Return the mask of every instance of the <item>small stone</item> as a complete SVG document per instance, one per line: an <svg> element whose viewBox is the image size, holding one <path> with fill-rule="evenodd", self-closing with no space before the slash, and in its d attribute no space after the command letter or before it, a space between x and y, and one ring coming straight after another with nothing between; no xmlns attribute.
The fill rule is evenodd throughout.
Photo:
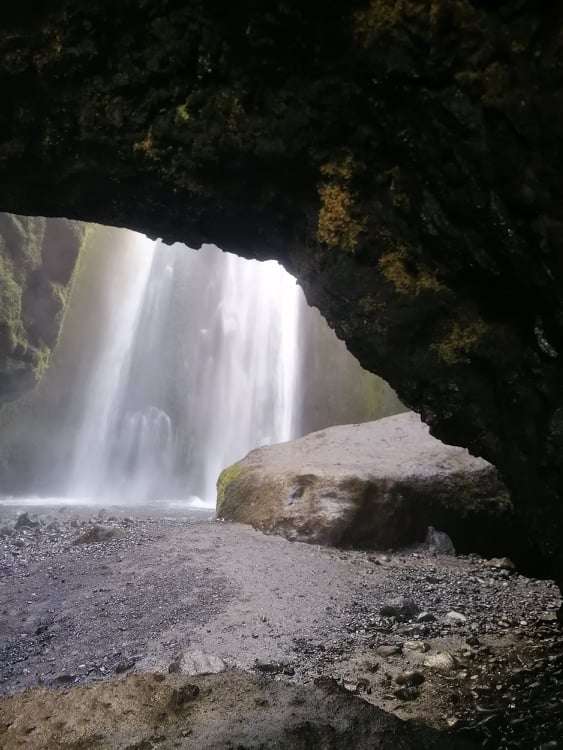
<svg viewBox="0 0 563 750"><path fill-rule="evenodd" d="M169 704L172 708L177 708L181 707L187 703L192 701L199 696L200 690L198 686L191 684L186 684L178 688L173 689Z"/></svg>
<svg viewBox="0 0 563 750"><path fill-rule="evenodd" d="M215 674L225 671L227 667L224 661L218 656L208 654L198 651L192 651L181 654L173 661L169 667L169 672L186 674L192 676L196 675Z"/></svg>
<svg viewBox="0 0 563 750"><path fill-rule="evenodd" d="M416 620L421 623L433 622L437 619L436 618L433 614L427 611L424 611L417 615Z"/></svg>
<svg viewBox="0 0 563 750"><path fill-rule="evenodd" d="M424 661L424 666L437 672L444 674L448 674L455 670L456 666L456 661L454 657L447 652L438 652L427 657Z"/></svg>
<svg viewBox="0 0 563 750"><path fill-rule="evenodd" d="M353 681L344 681L343 684L344 689L355 694L359 692L359 686L357 682Z"/></svg>
<svg viewBox="0 0 563 750"><path fill-rule="evenodd" d="M40 526L39 522L32 520L27 512L26 512L19 515L16 521L15 526L16 529L29 528L36 528Z"/></svg>
<svg viewBox="0 0 563 750"><path fill-rule="evenodd" d="M402 646L399 644L391 644L387 645L382 645L376 648L376 653L383 657L388 657L400 654L402 651Z"/></svg>
<svg viewBox="0 0 563 750"><path fill-rule="evenodd" d="M322 675L313 679L313 683L315 686L320 688L331 694L341 693L345 689L335 678L324 675Z"/></svg>
<svg viewBox="0 0 563 750"><path fill-rule="evenodd" d="M455 548L451 539L446 533L438 530L431 526L429 526L427 532L426 539L426 543L435 553L445 555L456 555Z"/></svg>
<svg viewBox="0 0 563 750"><path fill-rule="evenodd" d="M374 565L379 566L383 563L381 561L378 557L372 556L368 556L368 561Z"/></svg>
<svg viewBox="0 0 563 750"><path fill-rule="evenodd" d="M261 662L257 660L254 665L254 669L264 674L279 674L284 672L284 665L279 663L273 662Z"/></svg>
<svg viewBox="0 0 563 750"><path fill-rule="evenodd" d="M125 531L118 528L106 527L98 525L94 525L80 536L74 540L73 544L90 544L94 543L107 542L122 538L126 535Z"/></svg>
<svg viewBox="0 0 563 750"><path fill-rule="evenodd" d="M416 671L409 671L403 672L397 675L395 679L396 683L400 685L411 686L417 686L421 684L426 680L424 676L421 672L414 670Z"/></svg>
<svg viewBox="0 0 563 750"><path fill-rule="evenodd" d="M168 672L171 674L175 674L180 673L181 669L181 656L178 656L171 662L168 668Z"/></svg>
<svg viewBox="0 0 563 750"><path fill-rule="evenodd" d="M467 622L467 617L461 613L452 610L446 614L445 618L448 623L455 625L461 625Z"/></svg>
<svg viewBox="0 0 563 750"><path fill-rule="evenodd" d="M52 681L58 685L67 685L73 683L75 679L75 676L70 674L60 674Z"/></svg>
<svg viewBox="0 0 563 750"><path fill-rule="evenodd" d="M405 620L414 618L420 611L420 609L416 603L411 599L407 597L398 597L398 598L391 600L380 609L380 615L387 617L395 617L398 619Z"/></svg>
<svg viewBox="0 0 563 750"><path fill-rule="evenodd" d="M420 691L416 687L410 686L406 686L398 688L393 692L394 696L404 701L410 701L418 699L420 696Z"/></svg>
<svg viewBox="0 0 563 750"><path fill-rule="evenodd" d="M423 641L406 641L403 645L404 649L415 652L422 653L427 653L430 649L429 644Z"/></svg>
<svg viewBox="0 0 563 750"><path fill-rule="evenodd" d="M485 562L485 565L488 567L497 569L502 570L514 571L516 568L515 564L507 557L503 557L501 558L493 558Z"/></svg>
<svg viewBox="0 0 563 750"><path fill-rule="evenodd" d="M136 663L136 659L126 659L121 661L117 664L114 671L118 674L124 673L134 667Z"/></svg>
<svg viewBox="0 0 563 750"><path fill-rule="evenodd" d="M375 673L379 670L380 666L379 662L374 662L368 661L363 664L365 670L371 673Z"/></svg>

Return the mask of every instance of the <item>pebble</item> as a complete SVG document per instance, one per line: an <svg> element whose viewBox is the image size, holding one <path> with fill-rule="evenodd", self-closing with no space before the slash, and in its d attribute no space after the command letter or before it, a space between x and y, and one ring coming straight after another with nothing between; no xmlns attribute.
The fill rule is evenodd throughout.
<svg viewBox="0 0 563 750"><path fill-rule="evenodd" d="M507 557L500 558L493 558L485 562L485 565L488 567L500 570L514 571L516 568L515 564Z"/></svg>
<svg viewBox="0 0 563 750"><path fill-rule="evenodd" d="M410 701L418 699L420 696L420 692L417 687L411 686L406 686L398 688L393 692L394 696L404 701Z"/></svg>
<svg viewBox="0 0 563 750"><path fill-rule="evenodd" d="M456 553L454 545L450 537L444 532L438 530L431 526L429 526L427 531L426 542L432 551L433 551L437 554L455 556Z"/></svg>
<svg viewBox="0 0 563 750"><path fill-rule="evenodd" d="M119 674L123 673L133 668L136 663L136 659L127 659L121 661L116 665L115 670L116 673Z"/></svg>
<svg viewBox="0 0 563 750"><path fill-rule="evenodd" d="M447 613L445 617L446 621L451 624L457 625L461 625L467 622L467 617L461 613L452 610Z"/></svg>
<svg viewBox="0 0 563 750"><path fill-rule="evenodd" d="M424 611L419 614L418 614L416 618L417 622L422 623L435 622L436 618L433 614L427 611Z"/></svg>
<svg viewBox="0 0 563 750"><path fill-rule="evenodd" d="M455 659L449 652L438 652L427 657L424 661L424 666L428 668L443 674L448 674L455 670L457 664Z"/></svg>
<svg viewBox="0 0 563 750"><path fill-rule="evenodd" d="M40 526L40 522L32 520L27 512L25 512L20 514L17 518L15 525L15 529L30 528L36 528Z"/></svg>
<svg viewBox="0 0 563 750"><path fill-rule="evenodd" d="M404 648L410 651L421 653L427 653L430 649L429 644L423 641L407 641L403 644L403 648Z"/></svg>
<svg viewBox="0 0 563 750"><path fill-rule="evenodd" d="M388 645L382 645L376 648L376 653L383 657L388 657L400 654L402 651L402 645L398 644L392 644Z"/></svg>
<svg viewBox="0 0 563 750"><path fill-rule="evenodd" d="M225 671L227 667L225 663L220 657L198 651L189 651L178 655L170 665L168 671L171 673L180 673L190 675L195 675L216 674Z"/></svg>
<svg viewBox="0 0 563 750"><path fill-rule="evenodd" d="M406 620L414 618L420 611L420 609L416 603L411 599L407 597L398 597L389 601L382 606L380 610L380 615L387 617L393 617Z"/></svg>
<svg viewBox="0 0 563 750"><path fill-rule="evenodd" d="M107 542L122 538L126 535L122 529L111 527L106 527L98 525L94 525L74 540L73 544L87 544L103 542Z"/></svg>
<svg viewBox="0 0 563 750"><path fill-rule="evenodd" d="M277 674L284 673L285 667L283 664L276 662L264 662L257 660L256 661L253 668L258 671L264 674Z"/></svg>
<svg viewBox="0 0 563 750"><path fill-rule="evenodd" d="M420 672L415 670L413 671L409 671L403 672L398 674L395 679L396 683L400 685L411 686L417 686L421 684L425 681L425 676Z"/></svg>

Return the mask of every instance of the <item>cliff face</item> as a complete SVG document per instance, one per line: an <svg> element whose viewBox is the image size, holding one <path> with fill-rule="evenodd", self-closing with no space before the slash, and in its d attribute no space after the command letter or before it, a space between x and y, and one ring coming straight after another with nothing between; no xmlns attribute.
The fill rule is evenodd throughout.
<svg viewBox="0 0 563 750"><path fill-rule="evenodd" d="M197 246L205 240L256 257L276 257L298 276L312 304L317 305L364 366L386 377L406 404L420 412L440 439L465 446L497 464L538 546L533 565L562 579L563 475L559 459L563 446L563 392L561 388L563 203L561 118L563 114L563 7L546 0L379 0L329 3L276 2L223 4L196 0L122 1L118 5L92 0L86 8L61 0L39 4L23 1L8 11L0 35L0 79L4 97L0 119L1 209L31 214L59 215L130 227Z"/></svg>
<svg viewBox="0 0 563 750"><path fill-rule="evenodd" d="M64 311L68 286L82 239L82 230L76 223L64 220L47 221L41 218L28 218L0 213L0 392L3 400L17 398L35 385L48 365L51 351L57 339Z"/></svg>

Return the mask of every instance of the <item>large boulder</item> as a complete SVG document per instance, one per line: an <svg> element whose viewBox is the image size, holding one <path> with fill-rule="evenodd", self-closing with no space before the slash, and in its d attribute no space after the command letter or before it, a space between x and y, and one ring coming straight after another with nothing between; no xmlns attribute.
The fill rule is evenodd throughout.
<svg viewBox="0 0 563 750"><path fill-rule="evenodd" d="M515 532L510 498L494 467L482 459L471 456L466 449L446 445L431 436L427 427L415 413L408 412L369 423L339 426L312 433L300 439L257 449L222 473L218 482L218 516L249 524L259 529L284 535L289 539L329 545L349 545L377 548L399 547L423 540L429 525L446 531L460 550L493 553L514 545Z"/></svg>

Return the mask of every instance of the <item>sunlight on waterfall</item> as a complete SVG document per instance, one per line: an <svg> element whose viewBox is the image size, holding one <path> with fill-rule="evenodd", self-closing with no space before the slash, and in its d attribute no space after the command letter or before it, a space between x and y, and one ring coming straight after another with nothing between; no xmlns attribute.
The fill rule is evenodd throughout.
<svg viewBox="0 0 563 750"><path fill-rule="evenodd" d="M294 435L293 411L297 400L297 338L300 302L296 281L276 262L247 261L207 245L198 253L178 243L171 247L129 234L127 244L118 251L112 286L103 290L109 314L100 335L100 352L82 396L80 425L65 495L141 502L156 498L188 498L197 506L214 507L216 478L222 469L259 445L291 439Z"/></svg>
<svg viewBox="0 0 563 750"><path fill-rule="evenodd" d="M62 332L51 366L27 405L18 409L17 431L4 433L4 454L12 456L13 475L3 474L4 505L17 495L18 502L49 502L109 505L153 504L162 507L215 508L217 479L221 471L259 446L286 441L331 424L371 419L396 410L397 399L384 382L363 371L316 310L309 307L296 281L276 262L247 260L207 245L196 251L179 243L168 246L129 231L91 225L76 268Z"/></svg>

